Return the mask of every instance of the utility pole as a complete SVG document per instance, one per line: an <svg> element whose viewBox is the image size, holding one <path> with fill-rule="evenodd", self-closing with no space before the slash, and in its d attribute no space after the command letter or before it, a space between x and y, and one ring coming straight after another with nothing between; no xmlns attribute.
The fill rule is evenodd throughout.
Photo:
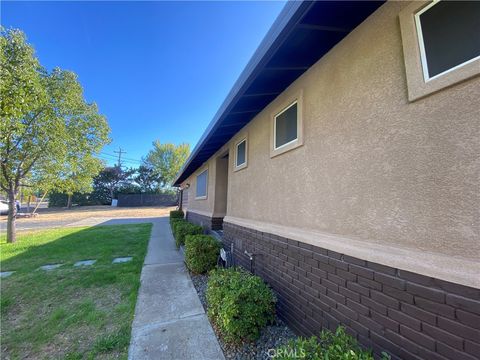
<svg viewBox="0 0 480 360"><path fill-rule="evenodd" d="M126 154L126 151L122 150L122 149L120 146L118 151L112 151L117 154L118 154L118 167L121 167L121 158L122 154Z"/></svg>

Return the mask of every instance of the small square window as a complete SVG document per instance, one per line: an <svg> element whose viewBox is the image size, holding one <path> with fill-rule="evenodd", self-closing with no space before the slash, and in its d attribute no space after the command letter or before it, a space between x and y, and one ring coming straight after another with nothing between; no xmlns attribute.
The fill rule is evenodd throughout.
<svg viewBox="0 0 480 360"><path fill-rule="evenodd" d="M424 79L428 81L447 72L460 67L480 57L480 1L435 1L415 14L415 20L417 29Z"/></svg>
<svg viewBox="0 0 480 360"><path fill-rule="evenodd" d="M203 172L199 174L196 178L196 199L206 199L207 195L208 175L208 170L204 170Z"/></svg>
<svg viewBox="0 0 480 360"><path fill-rule="evenodd" d="M275 150L278 149L295 141L298 139L298 117L297 108L298 110L297 102L295 102L275 116L274 147Z"/></svg>
<svg viewBox="0 0 480 360"><path fill-rule="evenodd" d="M303 146L303 89L299 89L284 95L275 101L276 105L271 114L270 141L270 157L272 158Z"/></svg>
<svg viewBox="0 0 480 360"><path fill-rule="evenodd" d="M247 139L245 138L236 144L235 161L235 166L237 170L241 168L242 168L246 167L247 161Z"/></svg>

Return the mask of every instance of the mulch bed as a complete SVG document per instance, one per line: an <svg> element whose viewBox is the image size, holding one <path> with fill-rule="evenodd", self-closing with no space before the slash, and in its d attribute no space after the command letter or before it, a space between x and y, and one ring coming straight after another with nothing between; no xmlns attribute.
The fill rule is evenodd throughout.
<svg viewBox="0 0 480 360"><path fill-rule="evenodd" d="M268 326L262 331L259 339L254 343L247 343L237 347L232 346L224 343L218 333L216 334L226 359L231 360L266 360L271 358L268 355L268 349L274 349L285 344L291 339L296 338L296 336L283 321L276 316L273 324ZM205 311L207 312L206 293L208 277L207 275L196 275L191 273L190 275Z"/></svg>

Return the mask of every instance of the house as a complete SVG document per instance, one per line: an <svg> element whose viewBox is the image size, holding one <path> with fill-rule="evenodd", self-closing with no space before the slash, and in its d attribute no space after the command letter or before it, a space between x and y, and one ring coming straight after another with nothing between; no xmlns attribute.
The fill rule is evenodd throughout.
<svg viewBox="0 0 480 360"><path fill-rule="evenodd" d="M188 220L213 230L222 229L225 248L232 249L235 263L251 269L269 283L279 296L278 312L294 330L303 335L317 334L324 327L333 329L342 323L360 342L379 352L386 349L394 359L479 359L480 342L480 2L419 1L415 2L288 2L220 108L174 182L183 189L183 204Z"/></svg>

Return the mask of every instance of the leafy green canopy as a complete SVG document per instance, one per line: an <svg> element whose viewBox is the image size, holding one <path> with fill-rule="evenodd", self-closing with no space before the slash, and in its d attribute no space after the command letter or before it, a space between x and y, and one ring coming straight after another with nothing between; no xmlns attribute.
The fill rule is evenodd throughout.
<svg viewBox="0 0 480 360"><path fill-rule="evenodd" d="M28 44L23 31L12 29L1 29L0 50L0 86L1 97L0 106L0 144L1 170L0 185L3 190L17 192L22 181L36 184L44 190L52 188L61 189L68 193L90 190L92 176L96 175L103 165L95 156L108 141L109 128L104 116L100 115L96 104L85 102L82 88L75 73L57 68L50 72L43 68L36 57L33 48Z"/></svg>
<svg viewBox="0 0 480 360"><path fill-rule="evenodd" d="M27 185L45 191L52 189L62 190L70 195L76 192L90 191L92 178L101 170L102 162L95 156L108 141L109 128L104 116L100 115L96 104L85 102L83 91L75 73L57 68L50 72L41 66L23 32L19 30L1 28L0 35L0 186L8 195L10 207L7 225L7 237L9 242L15 242L15 226L16 210L14 205L20 186Z"/></svg>
<svg viewBox="0 0 480 360"><path fill-rule="evenodd" d="M177 146L177 145L169 143L162 144L159 140L153 141L153 149L148 154L144 160L144 166L153 173L147 174L148 181L152 184L154 178L157 181L160 187L166 187L171 186L177 174L189 156L190 150L189 144L184 143Z"/></svg>

